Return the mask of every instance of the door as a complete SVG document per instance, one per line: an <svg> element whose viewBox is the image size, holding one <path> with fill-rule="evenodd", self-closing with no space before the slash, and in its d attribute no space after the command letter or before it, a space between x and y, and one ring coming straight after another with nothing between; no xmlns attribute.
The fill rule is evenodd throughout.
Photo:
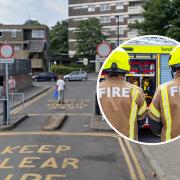
<svg viewBox="0 0 180 180"><path fill-rule="evenodd" d="M79 72L72 72L70 75L70 80L78 80L79 79L78 75L79 77Z"/></svg>

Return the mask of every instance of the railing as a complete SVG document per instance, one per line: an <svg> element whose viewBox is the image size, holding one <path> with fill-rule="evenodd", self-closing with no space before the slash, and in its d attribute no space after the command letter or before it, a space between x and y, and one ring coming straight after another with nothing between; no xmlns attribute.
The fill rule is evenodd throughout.
<svg viewBox="0 0 180 180"><path fill-rule="evenodd" d="M24 93L9 93L9 122L10 124L13 120L14 121L21 116L25 115L26 114L25 110L24 99ZM4 113L6 111L6 107L4 106L6 106L5 102L8 100L4 98L0 98L0 125L5 124Z"/></svg>

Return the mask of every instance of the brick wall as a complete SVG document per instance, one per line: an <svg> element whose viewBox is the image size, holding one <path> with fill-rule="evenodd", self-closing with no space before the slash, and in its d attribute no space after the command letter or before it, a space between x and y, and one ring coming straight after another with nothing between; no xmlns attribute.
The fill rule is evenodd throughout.
<svg viewBox="0 0 180 180"><path fill-rule="evenodd" d="M14 77L16 81L16 85L18 91L19 90L32 86L32 79L30 75L21 74L19 75L15 75Z"/></svg>

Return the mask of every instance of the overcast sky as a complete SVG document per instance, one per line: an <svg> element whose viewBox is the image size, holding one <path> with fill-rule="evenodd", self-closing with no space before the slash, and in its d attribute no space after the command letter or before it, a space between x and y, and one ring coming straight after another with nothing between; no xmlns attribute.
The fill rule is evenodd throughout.
<svg viewBox="0 0 180 180"><path fill-rule="evenodd" d="M40 23L48 25L50 27L54 25L58 21L60 21L68 18L68 0L18 0L0 0L0 23L7 24L22 24L28 19L38 20Z"/></svg>

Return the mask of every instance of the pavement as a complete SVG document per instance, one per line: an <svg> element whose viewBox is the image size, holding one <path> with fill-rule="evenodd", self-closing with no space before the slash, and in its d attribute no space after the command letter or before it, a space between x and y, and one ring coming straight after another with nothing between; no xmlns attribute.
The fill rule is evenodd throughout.
<svg viewBox="0 0 180 180"><path fill-rule="evenodd" d="M139 145L146 158L149 162L151 166L156 172L157 178L161 180L179 180L180 178L180 173L179 169L180 165L180 155L179 151L180 147L180 139L178 139L174 141L163 145L153 145L149 146L143 145Z"/></svg>
<svg viewBox="0 0 180 180"><path fill-rule="evenodd" d="M122 179L126 180L133 179L131 174L127 167L129 167L121 150L122 149L129 147L127 141L115 138L112 132L103 132L95 131L90 128L92 108L92 98L94 94L95 84L95 78L94 76L90 78L89 82L68 82L67 85L68 88L65 97L66 98L65 105L58 106L52 98L52 91L51 89L43 93L41 97L37 96L37 100L33 100L32 97L39 93L43 88L39 87L31 93L29 89L29 98L34 102L30 102L26 107L29 118L18 126L13 131L0 133L0 158L9 168L5 167L3 170L3 163L0 163L0 177L3 179L8 176L12 178L18 179L22 178L26 179L28 174L35 175L28 178L41 177L44 179L48 176L54 174L54 179L60 177L63 179L92 179L107 180L111 179L115 180ZM135 158L135 162L138 160L146 179L175 180L180 179L180 173L179 169L180 165L180 155L179 151L180 145L180 140L175 141L164 145L149 146L145 145L138 145L134 143L130 143L133 150L129 151L128 154L135 153L136 157L132 156L129 157L131 160ZM62 128L53 132L44 132L42 127L45 121L56 113L65 113L69 116L68 117ZM44 86L45 90L49 86L53 87L54 83L37 83L36 86ZM14 151L3 155L3 150L11 146ZM62 146L62 154L60 155L55 152L50 152L59 147ZM140 174L136 171L137 179L142 179ZM137 167L136 162L131 167Z"/></svg>

